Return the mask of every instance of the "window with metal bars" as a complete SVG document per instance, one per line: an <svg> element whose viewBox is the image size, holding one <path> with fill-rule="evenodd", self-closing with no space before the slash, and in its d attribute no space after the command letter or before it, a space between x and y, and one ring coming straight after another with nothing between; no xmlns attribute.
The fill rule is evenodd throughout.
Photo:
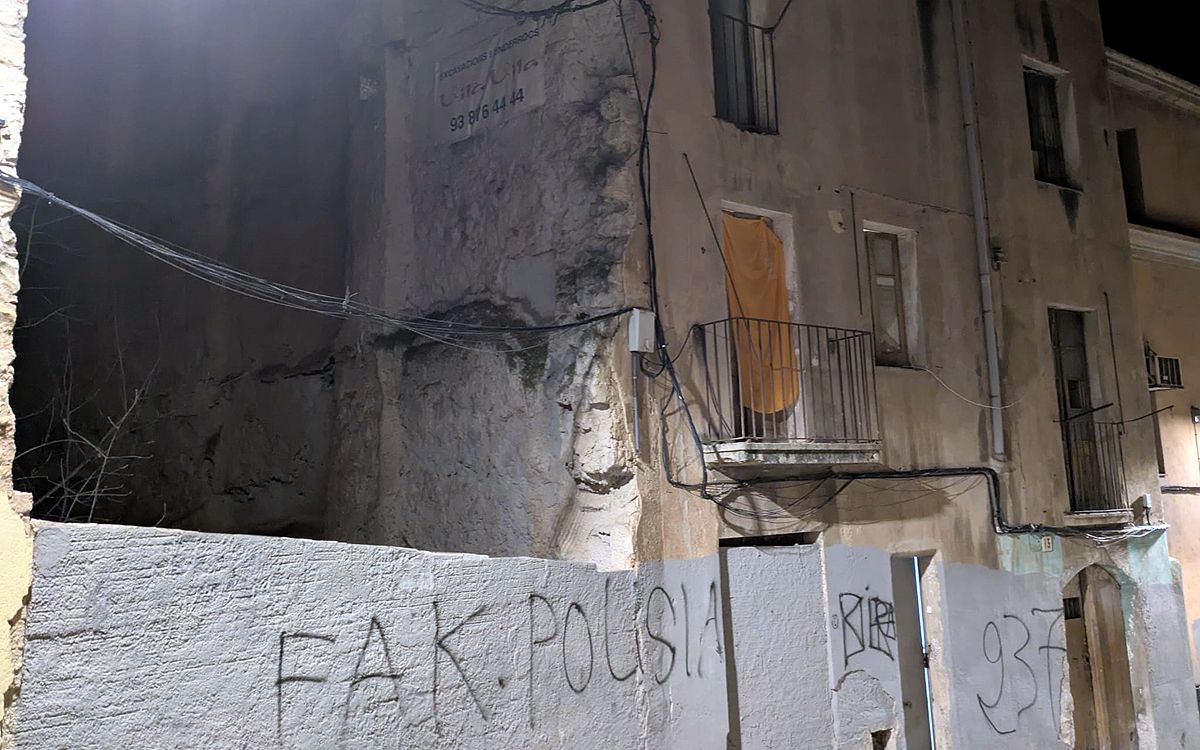
<svg viewBox="0 0 1200 750"><path fill-rule="evenodd" d="M709 0L713 58L714 89L716 116L748 132L774 134L778 132L773 30L750 22L747 0Z"/></svg>
<svg viewBox="0 0 1200 750"><path fill-rule="evenodd" d="M1024 74L1026 99L1035 176L1038 180L1070 188L1071 182L1064 143L1063 126L1060 110L1059 77L1026 67Z"/></svg>
<svg viewBox="0 0 1200 750"><path fill-rule="evenodd" d="M1064 619L1068 620L1079 619L1083 616L1081 597L1068 597L1063 600Z"/></svg>

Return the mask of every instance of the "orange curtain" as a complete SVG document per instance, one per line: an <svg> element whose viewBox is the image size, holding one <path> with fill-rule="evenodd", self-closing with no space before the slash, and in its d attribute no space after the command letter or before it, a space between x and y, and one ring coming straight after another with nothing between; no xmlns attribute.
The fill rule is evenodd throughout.
<svg viewBox="0 0 1200 750"><path fill-rule="evenodd" d="M723 219L727 296L732 319L731 326L742 406L761 414L772 414L792 408L799 398L799 374L797 366L796 337L791 327L782 242L772 229L767 219L759 217L745 218L724 212Z"/></svg>

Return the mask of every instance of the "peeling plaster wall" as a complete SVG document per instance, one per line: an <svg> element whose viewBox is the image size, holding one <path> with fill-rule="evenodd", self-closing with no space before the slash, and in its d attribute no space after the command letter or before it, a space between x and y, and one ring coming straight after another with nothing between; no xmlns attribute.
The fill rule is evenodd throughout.
<svg viewBox="0 0 1200 750"><path fill-rule="evenodd" d="M186 745L218 748L271 747L536 748L553 747L724 749L726 728L717 558L641 566L636 572L600 574L593 567L561 562L432 554L400 549L73 524L38 528L25 683L16 729L21 748L162 748Z"/></svg>
<svg viewBox="0 0 1200 750"><path fill-rule="evenodd" d="M643 296L621 288L620 266L635 230L637 192L633 163L638 139L637 105L614 6L524 27L469 11L455 4L422 2L360 6L352 26L374 29L373 35L352 34L349 41L364 77L378 84L358 112L351 158L357 198L352 199L350 285L388 308L498 325L529 325L614 309ZM328 510L329 533L343 540L403 544L435 550L527 555L593 561L605 568L627 567L634 563L640 492L627 429L619 324L610 323L560 334L547 346L505 355L489 344L474 350L347 327L341 336L354 347L355 357L339 366L336 484L344 490ZM438 63L507 29L514 35L532 27L540 34L538 61L545 83L545 103L459 142L447 143L431 132L443 124L434 85ZM383 152L383 170L368 156Z"/></svg>
<svg viewBox="0 0 1200 750"><path fill-rule="evenodd" d="M829 585L827 589L830 632L831 677L835 686L834 701L837 747L867 747L873 732L890 729L896 740L894 747L906 747L901 706L902 697L895 609L890 556L884 550L833 545L825 547L825 560Z"/></svg>
<svg viewBox="0 0 1200 750"><path fill-rule="evenodd" d="M11 463L15 450L14 440L15 422L7 396L12 385L13 331L16 321L16 297L19 281L16 244L9 222L19 197L7 188L0 188L0 748L9 748L10 705L19 693L18 682L24 624L23 613L31 577L32 539L28 525L29 497L13 491ZM0 3L0 167L7 172L14 172L23 119L25 94L23 22L26 8L21 0Z"/></svg>
<svg viewBox="0 0 1200 750"><path fill-rule="evenodd" d="M21 155L22 174L68 200L273 281L342 296L345 292L345 161L348 109L357 96L357 80L344 69L336 33L348 11L349 2L157 2L40 0L28 19L30 89L27 132ZM17 224L36 227L32 241L23 244L22 330L18 332L19 372L13 399L21 420L18 439L23 451L63 435L58 413L48 408L71 380L72 428L96 444L134 403L113 453L117 458L102 485L130 495L92 507L86 499L72 516L223 531L319 535L322 527L333 410L336 321L218 291L50 208L26 204ZM16 467L25 477L45 470L35 450ZM61 517L41 505L36 512ZM127 478L116 468L128 462Z"/></svg>

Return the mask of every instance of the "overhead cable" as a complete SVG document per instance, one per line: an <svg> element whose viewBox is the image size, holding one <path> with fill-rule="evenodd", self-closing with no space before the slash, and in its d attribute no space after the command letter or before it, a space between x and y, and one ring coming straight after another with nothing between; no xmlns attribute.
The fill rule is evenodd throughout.
<svg viewBox="0 0 1200 750"><path fill-rule="evenodd" d="M66 210L156 260L201 280L242 296L280 306L340 319L359 319L393 330L400 330L454 347L474 351L516 352L543 346L553 334L600 323L627 314L633 308L623 308L593 315L579 316L573 320L540 325L489 325L422 316L397 314L358 300L354 294L346 293L342 298L269 280L153 236L74 204L30 181L0 170L0 182Z"/></svg>
<svg viewBox="0 0 1200 750"><path fill-rule="evenodd" d="M498 5L480 0L457 0L464 6L483 14L512 18L522 21L549 18L553 19L565 14L587 10L604 4L612 0L564 0L545 7L534 9L524 9Z"/></svg>

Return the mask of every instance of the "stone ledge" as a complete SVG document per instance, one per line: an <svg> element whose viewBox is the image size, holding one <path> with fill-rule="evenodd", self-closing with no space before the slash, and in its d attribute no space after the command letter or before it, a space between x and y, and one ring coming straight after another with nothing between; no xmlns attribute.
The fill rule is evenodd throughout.
<svg viewBox="0 0 1200 750"><path fill-rule="evenodd" d="M833 466L843 467L850 466L877 467L882 461L882 444L877 441L847 442L795 441L762 442L756 441L735 441L704 445L704 460L709 469L719 471L735 479L821 473Z"/></svg>
<svg viewBox="0 0 1200 750"><path fill-rule="evenodd" d="M1064 515L1064 525L1070 527L1107 526L1130 524L1134 521L1132 509L1084 512L1069 512Z"/></svg>

